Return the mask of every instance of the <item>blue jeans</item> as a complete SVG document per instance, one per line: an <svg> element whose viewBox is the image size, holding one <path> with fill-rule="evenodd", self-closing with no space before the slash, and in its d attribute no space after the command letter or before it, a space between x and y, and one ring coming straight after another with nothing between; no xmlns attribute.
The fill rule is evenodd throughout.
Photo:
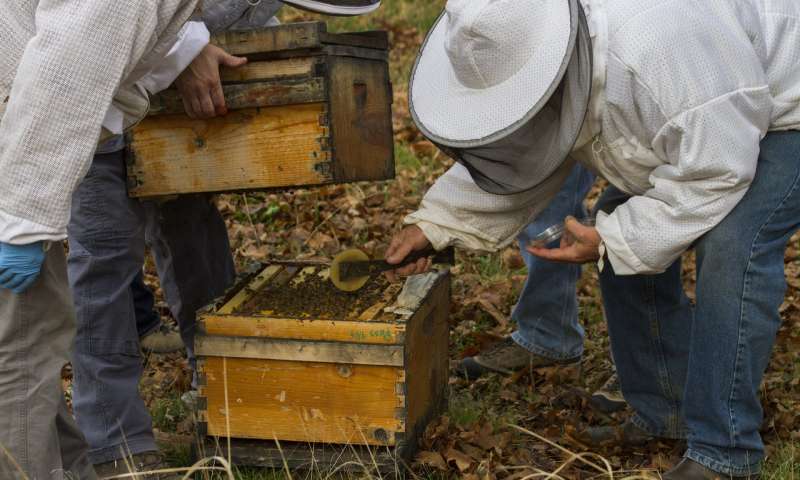
<svg viewBox="0 0 800 480"><path fill-rule="evenodd" d="M529 272L522 292L511 316L519 328L511 335L515 342L533 353L556 360L579 359L583 351L583 329L578 320L578 304L576 296L576 283L581 274L581 266L543 261L524 250L530 240L550 226L563 221L569 215L579 218L586 216L583 201L594 181L594 175L583 167L577 164L559 192L544 211L520 233L518 239L521 251Z"/></svg>
<svg viewBox="0 0 800 480"><path fill-rule="evenodd" d="M151 418L138 390L143 367L139 343L140 332L136 309L147 309L153 295L143 303L141 278L146 241L150 244L167 302L178 323L191 363L196 311L224 293L235 277L225 223L214 205L205 196L187 196L159 205L127 198L125 152L96 155L89 172L74 194L68 235L69 241L68 273L77 315L77 333L72 354L74 374L73 391L73 406L77 422L90 446L89 459L95 464L122 458L123 450L133 454L155 450Z"/></svg>
<svg viewBox="0 0 800 480"><path fill-rule="evenodd" d="M759 434L763 413L759 398L759 386L768 363L780 323L779 308L785 295L784 256L787 241L800 225L800 132L769 133L763 140L755 179L745 197L722 222L696 242L697 266L696 306L692 308L682 289L679 261L662 274L650 276L616 276L608 266L600 276L613 353L625 399L635 410L634 423L655 435L688 438L686 457L722 474L739 476L758 473L765 449ZM597 205L604 211L611 211L626 198L617 189L608 189Z"/></svg>

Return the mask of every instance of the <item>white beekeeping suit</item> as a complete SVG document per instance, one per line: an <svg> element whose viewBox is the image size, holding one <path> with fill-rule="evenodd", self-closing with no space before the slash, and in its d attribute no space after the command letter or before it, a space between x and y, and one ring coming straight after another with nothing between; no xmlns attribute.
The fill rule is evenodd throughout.
<svg viewBox="0 0 800 480"><path fill-rule="evenodd" d="M182 27L195 10L196 0L12 0L4 2L0 21L0 102L3 106L0 136L0 242L18 244L65 238L72 193L88 169L101 132L101 125L112 103L122 114L123 128L132 125L146 114L148 102L145 90L136 83L170 52Z"/></svg>
<svg viewBox="0 0 800 480"><path fill-rule="evenodd" d="M779 0L710 0L683 2L656 0L584 0L594 48L592 99L582 138L573 156L633 197L610 215L600 213L596 224L616 274L660 273L673 263L694 241L717 225L744 196L756 171L759 141L768 131L800 129L800 2ZM564 175L563 171L532 191L505 196L488 194L476 186L466 168L458 164L440 178L425 196L420 209L405 219L407 224L417 224L437 249L449 244L489 251L509 245L518 233L558 190Z"/></svg>

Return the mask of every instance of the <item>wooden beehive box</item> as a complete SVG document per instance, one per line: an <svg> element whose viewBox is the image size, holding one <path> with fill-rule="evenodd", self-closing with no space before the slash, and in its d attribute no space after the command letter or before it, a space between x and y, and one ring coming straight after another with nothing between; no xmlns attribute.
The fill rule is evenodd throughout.
<svg viewBox="0 0 800 480"><path fill-rule="evenodd" d="M267 266L256 276L241 284L232 294L200 313L196 350L198 361L201 432L206 435L242 439L278 440L283 446L280 454L261 443L240 448L238 462L255 464L280 467L290 451L297 457L297 446L332 444L388 448L402 459L408 459L427 424L445 405L448 375L448 325L450 278L447 270L416 279L417 305L407 305L408 295L401 293L402 284L389 284L382 276L375 279L355 295L337 291L327 278L328 265L285 262ZM309 460L302 453L295 466Z"/></svg>
<svg viewBox="0 0 800 480"><path fill-rule="evenodd" d="M227 116L206 120L193 120L186 116L180 95L174 88L152 97L150 115L129 133L128 178L130 197L148 197L203 192L223 192L319 185L345 182L386 180L394 177L393 143L391 111L392 93L387 60L388 40L385 32L367 32L352 34L328 34L324 23L308 22L271 27L256 31L228 32L215 37L212 41L232 54L247 57L250 62L241 68L222 70L223 87L229 112Z"/></svg>

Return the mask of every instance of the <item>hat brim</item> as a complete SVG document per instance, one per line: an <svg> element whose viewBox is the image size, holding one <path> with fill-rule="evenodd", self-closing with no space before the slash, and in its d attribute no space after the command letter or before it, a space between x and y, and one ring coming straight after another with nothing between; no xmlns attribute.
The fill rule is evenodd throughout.
<svg viewBox="0 0 800 480"><path fill-rule="evenodd" d="M381 2L378 0L361 5L341 5L334 1L302 0L282 0L284 3L300 9L316 13L334 16L357 16L371 13L379 8Z"/></svg>
<svg viewBox="0 0 800 480"><path fill-rule="evenodd" d="M456 157L470 172L476 184L485 191L499 195L515 194L536 188L554 173L563 163L572 151L585 121L592 88L592 47L587 23L581 10L578 40L566 73L559 87L542 109L527 122L500 140L485 146L459 149L448 147L457 152Z"/></svg>
<svg viewBox="0 0 800 480"><path fill-rule="evenodd" d="M429 33L416 60L410 81L409 102L412 117L424 135L436 143L453 147L467 148L485 145L505 137L523 125L540 111L561 83L575 47L579 21L577 0L544 0L540 8L545 8L552 12L542 43L538 45L528 61L518 72L503 82L485 89L472 89L464 86L457 78L445 51L446 29L446 13L442 13Z"/></svg>

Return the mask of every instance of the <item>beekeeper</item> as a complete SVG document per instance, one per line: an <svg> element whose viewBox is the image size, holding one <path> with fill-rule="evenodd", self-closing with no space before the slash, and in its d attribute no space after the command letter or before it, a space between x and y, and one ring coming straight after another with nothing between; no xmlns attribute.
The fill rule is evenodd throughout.
<svg viewBox="0 0 800 480"><path fill-rule="evenodd" d="M197 310L224 293L236 276L225 222L209 195L185 195L165 202L140 201L127 196L126 153L121 122L105 124L116 135L98 146L88 173L73 195L69 231L68 277L77 316L77 330L72 357L73 376L72 404L78 426L89 444L89 458L99 476L106 477L127 473L132 465L137 471L151 471L166 467L154 438L151 415L138 389L145 363L139 350L146 344L139 338L161 334L159 318L142 326L136 292L151 294L143 285L133 288L143 269L147 236L167 305L181 330L176 349L185 346L190 366L195 367L193 344ZM209 43L209 33L260 28L279 23L273 16L283 5L277 1L220 0L202 3L201 13L185 25L176 44L156 67L137 83L153 94L175 82L189 117L206 119L227 113L219 73L221 66L236 68L247 62ZM112 105L106 119L121 118Z"/></svg>
<svg viewBox="0 0 800 480"><path fill-rule="evenodd" d="M196 7L196 0L165 0L153 3L127 0L114 2L42 0L6 3L0 21L0 178L0 412L0 477L5 478L97 478L87 455L87 445L67 409L61 389L61 369L68 360L75 324L62 243L66 236L72 194L88 169L99 138L108 138L110 130L127 128L145 116L149 102L141 81L156 69L176 42L177 35Z"/></svg>
<svg viewBox="0 0 800 480"><path fill-rule="evenodd" d="M612 185L600 199L595 228L567 221L572 240L553 250L531 249L542 258L571 263L598 262L613 351L624 395L636 414L618 429L591 428L587 434L590 441L638 442L651 437L687 438L686 457L663 477L671 479L744 478L757 475L765 452L759 433L762 415L758 392L780 322L778 310L784 295L783 253L800 219L800 3L777 0L674 2L659 0L451 0L428 36L413 69L409 98L413 118L426 136L459 161L428 190L419 209L404 220L408 226L394 238L387 254L395 264L411 251L429 244L492 251L510 244L520 229L545 206L577 160L604 176ZM697 305L692 309L680 285L680 256L692 246L697 252ZM424 260L397 272L406 275L420 272L428 265Z"/></svg>

